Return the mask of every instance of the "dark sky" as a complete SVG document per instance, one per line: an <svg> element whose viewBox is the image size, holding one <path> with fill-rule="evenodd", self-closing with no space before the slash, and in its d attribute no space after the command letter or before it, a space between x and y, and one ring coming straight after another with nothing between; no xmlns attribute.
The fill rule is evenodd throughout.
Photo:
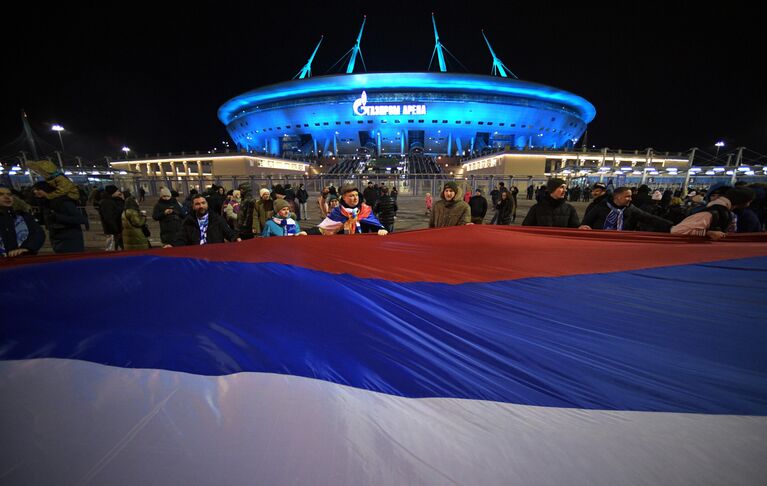
<svg viewBox="0 0 767 486"><path fill-rule="evenodd" d="M492 62L479 31L484 28L498 55L521 79L551 85L582 96L594 104L598 112L588 131L589 145L614 148L685 151L694 145L713 153L716 140L725 140L724 154L741 145L760 153L767 153L767 91L765 87L765 31L756 12L722 3L709 10L701 10L698 2L593 9L515 2L388 2L376 7L327 2L284 2L279 12L263 2L224 2L159 12L159 2L148 8L123 3L119 10L98 5L77 7L62 3L52 7L27 7L13 20L7 18L2 30L4 71L0 116L0 155L7 155L9 144L21 134L20 109L25 108L36 132L48 141L52 151L59 141L49 127L55 122L65 126L64 141L68 153L89 157L118 156L124 144L139 154L172 151L207 150L229 139L215 112L225 100L255 87L291 79L304 64L322 33L326 36L314 63L314 75L323 74L353 45L364 13L368 15L362 46L368 72L426 70L434 46L429 12L435 11L442 42L471 73L488 73ZM453 61L453 71L464 71Z"/></svg>

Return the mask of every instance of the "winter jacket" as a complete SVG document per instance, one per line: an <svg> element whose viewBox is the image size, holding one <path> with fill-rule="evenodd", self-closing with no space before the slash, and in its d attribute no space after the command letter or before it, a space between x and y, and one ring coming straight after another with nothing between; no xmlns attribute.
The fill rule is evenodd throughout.
<svg viewBox="0 0 767 486"><path fill-rule="evenodd" d="M281 236L294 236L301 232L299 223L291 217L283 219L274 217L265 222L264 228L261 234L262 237ZM288 224L284 227L280 224L284 221Z"/></svg>
<svg viewBox="0 0 767 486"><path fill-rule="evenodd" d="M668 232L673 224L672 222L644 211L631 204L624 208L623 217L623 230L630 231L640 231L639 224L644 224L647 231ZM603 229L606 219L611 211L608 202L612 203L612 199L604 199L590 211L584 217L582 224L589 226L593 229Z"/></svg>
<svg viewBox="0 0 767 486"><path fill-rule="evenodd" d="M23 248L27 249L29 254L35 254L42 246L46 237L45 232L29 213L18 211L8 208L0 208L0 254L4 254L17 249ZM25 238L19 241L21 234L26 234Z"/></svg>
<svg viewBox="0 0 767 486"><path fill-rule="evenodd" d="M484 219L487 212L488 204L486 198L480 195L476 195L470 198L468 203L470 207L471 213L471 218L480 218Z"/></svg>
<svg viewBox="0 0 767 486"><path fill-rule="evenodd" d="M226 240L233 241L237 238L237 233L231 229L222 216L209 212L209 220L207 232L207 244L222 243ZM182 224L182 230L179 236L172 246L196 245L200 245L200 229L196 214L192 213L185 218Z"/></svg>
<svg viewBox="0 0 767 486"><path fill-rule="evenodd" d="M514 204L512 199L501 199L496 206L497 216L496 224L501 225L510 225L511 223L512 213Z"/></svg>
<svg viewBox="0 0 767 486"><path fill-rule="evenodd" d="M555 199L549 196L545 196L537 203L531 207L522 224L524 226L536 226L572 228L577 228L579 225L579 219L575 208L563 199Z"/></svg>
<svg viewBox="0 0 767 486"><path fill-rule="evenodd" d="M380 223L386 227L389 227L394 224L396 213L398 210L398 206L390 196L383 196L376 201L373 211L376 215Z"/></svg>
<svg viewBox="0 0 767 486"><path fill-rule="evenodd" d="M76 205L75 201L67 196L60 196L47 202L44 208L45 220L46 225L49 231L49 235L54 252L59 253L80 252L84 251L84 240L81 225L86 223L85 217Z"/></svg>
<svg viewBox="0 0 767 486"><path fill-rule="evenodd" d="M187 215L183 207L174 197L168 200L160 199L153 209L152 218L160 223L160 239L163 244L171 244L177 239L182 227L182 222ZM165 214L165 209L171 209L174 211L170 214Z"/></svg>
<svg viewBox="0 0 767 486"><path fill-rule="evenodd" d="M121 217L124 210L124 199L106 196L101 199L99 211L103 228L104 234L111 235L116 235L122 233L122 224Z"/></svg>
<svg viewBox="0 0 767 486"><path fill-rule="evenodd" d="M731 203L726 197L720 197L708 204L706 210L690 215L678 224L672 227L670 231L673 234L697 236L705 236L707 232L712 230L726 232L728 231L732 219L730 215Z"/></svg>
<svg viewBox="0 0 767 486"><path fill-rule="evenodd" d="M124 246L126 250L141 250L149 248L148 238L143 233L142 228L146 223L147 217L134 209L127 209L123 212L122 219L122 225L123 231L122 233Z"/></svg>
<svg viewBox="0 0 767 486"><path fill-rule="evenodd" d="M434 203L430 217L429 228L439 228L443 227L465 225L471 222L470 216L471 212L469 205L461 199L460 188L456 193L452 201L446 201L444 198L444 190L442 191L440 200Z"/></svg>

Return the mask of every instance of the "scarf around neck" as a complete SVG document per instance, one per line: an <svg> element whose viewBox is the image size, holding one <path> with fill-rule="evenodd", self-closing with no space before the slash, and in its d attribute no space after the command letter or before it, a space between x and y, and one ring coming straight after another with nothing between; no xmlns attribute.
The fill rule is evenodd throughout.
<svg viewBox="0 0 767 486"><path fill-rule="evenodd" d="M607 201L607 205L611 210L607 216L603 228L605 230L612 230L621 231L623 228L625 207L621 208L616 206Z"/></svg>

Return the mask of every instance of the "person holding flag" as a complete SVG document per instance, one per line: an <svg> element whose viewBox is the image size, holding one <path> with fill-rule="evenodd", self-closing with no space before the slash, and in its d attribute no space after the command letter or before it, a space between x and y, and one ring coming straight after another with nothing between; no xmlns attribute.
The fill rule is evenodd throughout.
<svg viewBox="0 0 767 486"><path fill-rule="evenodd" d="M350 234L376 232L380 235L386 235L388 232L375 216L370 206L360 200L360 196L358 188L352 184L346 184L341 190L341 202L339 206L335 207L321 223L318 228L323 235L333 235L339 233Z"/></svg>

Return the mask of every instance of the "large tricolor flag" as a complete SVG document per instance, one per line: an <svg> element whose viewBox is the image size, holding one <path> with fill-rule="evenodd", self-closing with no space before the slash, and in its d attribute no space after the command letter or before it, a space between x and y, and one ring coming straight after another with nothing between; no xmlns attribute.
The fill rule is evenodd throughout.
<svg viewBox="0 0 767 486"><path fill-rule="evenodd" d="M729 237L721 243L653 234L631 234L491 226L472 226L396 234L260 239L236 244L67 257L39 257L2 263L0 347L0 484L356 484L758 485L767 482L767 243L764 236Z"/></svg>

